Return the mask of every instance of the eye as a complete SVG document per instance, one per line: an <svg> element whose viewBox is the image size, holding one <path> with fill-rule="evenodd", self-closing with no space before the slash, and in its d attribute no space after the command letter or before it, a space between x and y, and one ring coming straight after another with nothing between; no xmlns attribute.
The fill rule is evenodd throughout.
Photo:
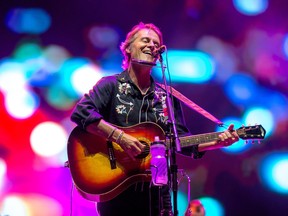
<svg viewBox="0 0 288 216"><path fill-rule="evenodd" d="M154 42L155 47L158 48L159 48L160 45L158 44L160 43Z"/></svg>

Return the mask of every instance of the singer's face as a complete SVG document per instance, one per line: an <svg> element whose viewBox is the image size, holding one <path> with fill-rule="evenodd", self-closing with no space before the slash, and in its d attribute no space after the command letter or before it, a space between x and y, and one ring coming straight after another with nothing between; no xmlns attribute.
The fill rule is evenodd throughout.
<svg viewBox="0 0 288 216"><path fill-rule="evenodd" d="M131 56L131 59L135 59L145 61L151 62L155 62L157 59L152 55L152 51L157 48L160 47L160 41L159 37L155 31L148 29L143 29L136 33L134 41L131 43L129 51Z"/></svg>

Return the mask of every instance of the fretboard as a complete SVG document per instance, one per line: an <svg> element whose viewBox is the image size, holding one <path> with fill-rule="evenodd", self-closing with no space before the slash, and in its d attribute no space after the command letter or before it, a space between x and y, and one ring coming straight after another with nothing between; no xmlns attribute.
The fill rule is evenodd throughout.
<svg viewBox="0 0 288 216"><path fill-rule="evenodd" d="M180 137L181 147L183 147L183 148L191 146L196 145L203 143L214 141L219 139L219 134L222 132L212 132L214 133L209 133L197 135L186 136L184 137Z"/></svg>

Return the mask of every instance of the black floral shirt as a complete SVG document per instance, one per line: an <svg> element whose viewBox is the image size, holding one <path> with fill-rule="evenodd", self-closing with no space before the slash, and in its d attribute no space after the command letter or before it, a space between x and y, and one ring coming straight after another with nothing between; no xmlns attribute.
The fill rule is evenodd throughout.
<svg viewBox="0 0 288 216"><path fill-rule="evenodd" d="M123 71L122 73L111 76L107 76L100 79L87 94L84 95L76 105L71 116L71 120L84 129L90 124L98 121L102 119L115 125L123 127L131 126L139 123L148 122L153 122L159 125L165 132L168 131L168 113L166 101L166 92L158 85L154 81L151 76L151 86L147 93L143 95L130 78L127 71ZM178 99L173 97L173 101L176 126L179 136L188 135L191 134L185 125L181 105ZM192 148L189 152L194 152L196 148Z"/></svg>

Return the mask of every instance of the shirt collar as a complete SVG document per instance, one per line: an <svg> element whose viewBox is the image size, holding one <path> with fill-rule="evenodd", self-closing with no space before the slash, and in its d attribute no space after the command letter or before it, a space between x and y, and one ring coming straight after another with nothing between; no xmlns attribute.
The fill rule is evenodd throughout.
<svg viewBox="0 0 288 216"><path fill-rule="evenodd" d="M127 70L123 71L123 72L119 74L118 78L117 78L119 82L124 83L126 82L127 84L127 82L133 84L134 86L134 84L131 79L129 75L128 70ZM152 76L150 74L151 85L149 90L148 93L152 92L150 91L155 91L155 82Z"/></svg>

